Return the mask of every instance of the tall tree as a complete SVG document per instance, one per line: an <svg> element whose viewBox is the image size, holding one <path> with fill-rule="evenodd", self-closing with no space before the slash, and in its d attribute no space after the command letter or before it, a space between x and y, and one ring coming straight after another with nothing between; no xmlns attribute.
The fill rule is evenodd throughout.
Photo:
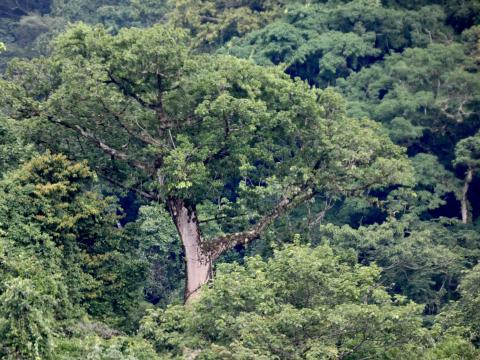
<svg viewBox="0 0 480 360"><path fill-rule="evenodd" d="M28 63L17 63L8 70L10 96L5 97L9 116L39 124L36 133L52 148L90 159L100 174L114 183L132 189L145 198L166 204L186 251L186 298L191 298L212 275L212 264L223 252L258 238L271 223L292 208L320 193L345 195L408 181L411 171L402 149L394 145L379 125L366 119L360 121L346 117L342 97L330 90L320 91L299 80L293 81L278 68L267 69L230 57L196 56L188 52L183 34L176 29L159 25L145 30L135 29L122 30L114 37L100 27L92 28L81 24L72 28L57 40L52 57Z"/></svg>
<svg viewBox="0 0 480 360"><path fill-rule="evenodd" d="M464 182L461 198L461 210L462 222L465 224L470 221L469 210L468 191L474 175L480 168L480 132L475 135L461 140L457 144L455 148L455 153L456 157L454 161L454 165L466 167Z"/></svg>

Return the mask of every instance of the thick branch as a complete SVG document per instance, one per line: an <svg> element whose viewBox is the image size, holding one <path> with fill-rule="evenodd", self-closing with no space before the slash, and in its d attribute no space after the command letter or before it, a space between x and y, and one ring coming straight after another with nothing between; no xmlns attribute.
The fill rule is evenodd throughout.
<svg viewBox="0 0 480 360"><path fill-rule="evenodd" d="M160 196L152 194L140 189L135 186L127 186L125 185L121 182L100 172L100 176L104 179L113 184L125 190L134 192L140 196L148 200L151 200L158 201Z"/></svg>
<svg viewBox="0 0 480 360"><path fill-rule="evenodd" d="M210 16L201 16L200 19L202 23L212 22L215 23L220 23L221 20L218 18Z"/></svg>
<svg viewBox="0 0 480 360"><path fill-rule="evenodd" d="M100 139L94 134L90 131L78 125L74 125L54 118L48 115L47 119L51 122L72 130L76 132L84 138L88 139L92 143L98 148L105 153L113 157L118 159L123 160L135 167L141 170L148 171L149 169L147 165L141 162L134 160L130 160L127 154L123 152L113 148L108 145Z"/></svg>
<svg viewBox="0 0 480 360"><path fill-rule="evenodd" d="M139 96L130 90L129 91L128 87L123 84L114 77L112 73L109 72L108 75L110 80L106 83L112 83L117 86L118 89L126 96L131 98L135 100L143 107L148 109L155 110L158 108L158 104L150 104L146 102Z"/></svg>
<svg viewBox="0 0 480 360"><path fill-rule="evenodd" d="M151 145L160 147L164 146L163 144L154 138L144 129L138 125L141 131L140 133L134 130L128 125L121 120L120 114L115 112L111 110L103 100L99 98L100 103L101 103L104 110L114 117L114 118L123 129L132 137L147 145Z"/></svg>
<svg viewBox="0 0 480 360"><path fill-rule="evenodd" d="M269 213L264 216L253 226L248 230L241 232L233 233L218 237L209 241L205 244L211 255L210 255L213 261L226 251L238 245L246 244L258 238L267 227L282 215L299 204L310 199L316 195L316 192L311 190L305 190L296 193L290 197L284 196Z"/></svg>
<svg viewBox="0 0 480 360"><path fill-rule="evenodd" d="M217 221L225 219L232 219L242 217L249 215L245 213L241 214L232 216L227 215L219 216L214 216L214 217L198 221L200 224L205 223L211 222L213 221Z"/></svg>
<svg viewBox="0 0 480 360"><path fill-rule="evenodd" d="M468 103L467 102L471 100L470 98L466 98L461 101L455 113L452 113L448 112L449 107L449 103L447 100L443 101L444 105L440 108L440 112L449 119L454 120L459 123L463 122L464 119L470 116L476 112L469 111L469 112L464 110L464 106Z"/></svg>

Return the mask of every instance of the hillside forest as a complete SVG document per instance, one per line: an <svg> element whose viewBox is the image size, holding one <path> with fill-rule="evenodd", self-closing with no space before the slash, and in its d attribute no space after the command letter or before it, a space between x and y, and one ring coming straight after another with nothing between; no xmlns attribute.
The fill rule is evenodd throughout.
<svg viewBox="0 0 480 360"><path fill-rule="evenodd" d="M0 359L15 360L296 359L317 360L480 360L480 1L471 0L1 0L0 5Z"/></svg>

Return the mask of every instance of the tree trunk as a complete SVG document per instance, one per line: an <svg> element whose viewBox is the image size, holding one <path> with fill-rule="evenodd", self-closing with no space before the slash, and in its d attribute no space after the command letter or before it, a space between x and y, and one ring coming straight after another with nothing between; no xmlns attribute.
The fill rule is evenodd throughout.
<svg viewBox="0 0 480 360"><path fill-rule="evenodd" d="M470 167L467 171L462 191L461 206L461 210L462 222L463 224L467 224L469 220L468 198L467 195L469 188L469 186L473 178L473 171Z"/></svg>
<svg viewBox="0 0 480 360"><path fill-rule="evenodd" d="M181 239L184 248L186 261L186 270L185 301L186 303L196 298L200 293L200 287L204 284L211 278L212 270L212 264L211 257L206 254L202 249L201 244L202 241L200 227L194 206L187 205L185 200L173 198L169 200L169 208Z"/></svg>
<svg viewBox="0 0 480 360"><path fill-rule="evenodd" d="M186 303L194 299L200 295L200 289L202 285L209 281L212 277L212 263L223 253L233 248L237 245L244 245L259 237L267 226L269 226L272 222L297 204L310 199L316 194L315 191L307 190L294 192L290 197L284 196L273 208L270 212L265 215L254 225L249 229L245 231L223 235L210 240L206 243L202 243L202 239L201 232L196 212L195 206L182 199L172 197L168 201L169 210L176 226L184 248L186 261L186 275L185 298Z"/></svg>

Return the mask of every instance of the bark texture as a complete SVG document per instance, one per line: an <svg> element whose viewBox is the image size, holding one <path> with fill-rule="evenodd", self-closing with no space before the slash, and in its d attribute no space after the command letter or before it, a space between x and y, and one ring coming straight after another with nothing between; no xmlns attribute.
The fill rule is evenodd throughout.
<svg viewBox="0 0 480 360"><path fill-rule="evenodd" d="M202 248L202 240L200 228L194 206L186 204L184 200L180 199L169 199L169 205L170 211L173 218L182 242L184 249L186 261L186 273L185 296L185 302L188 302L196 298L200 293L200 287L208 281L212 275L212 262L210 256Z"/></svg>
<svg viewBox="0 0 480 360"><path fill-rule="evenodd" d="M469 209L468 196L467 196L470 184L472 182L473 176L473 170L469 168L467 171L462 192L461 205L461 209L462 223L466 225L469 221Z"/></svg>

